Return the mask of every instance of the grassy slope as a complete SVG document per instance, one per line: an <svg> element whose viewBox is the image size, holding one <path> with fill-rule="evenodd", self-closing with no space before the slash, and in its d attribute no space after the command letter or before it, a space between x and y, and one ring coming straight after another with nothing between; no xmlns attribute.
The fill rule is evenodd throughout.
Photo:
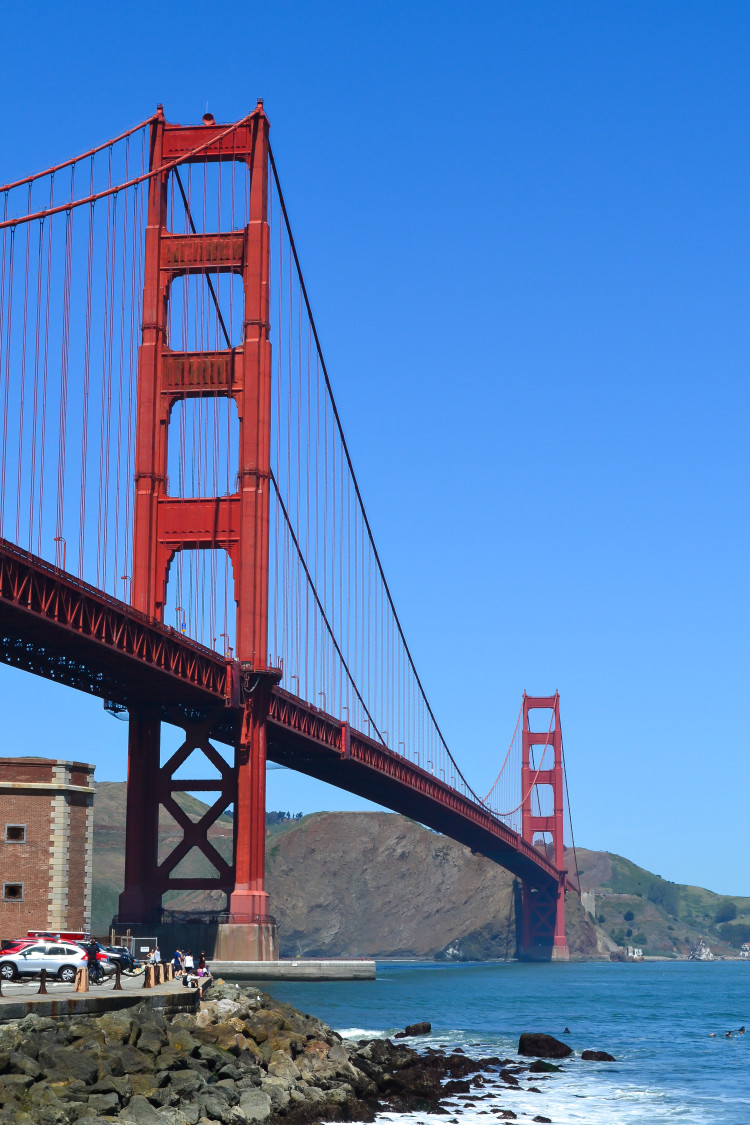
<svg viewBox="0 0 750 1125"><path fill-rule="evenodd" d="M731 952L729 941L735 950L743 940L750 940L750 897L722 896L703 888L672 883L616 854L578 850L582 889L596 891L596 916L605 931L620 944L641 945L647 953L674 956L687 953L700 935L718 952ZM734 904L738 915L730 922L721 924L721 917L728 904ZM633 918L625 918L632 912Z"/></svg>

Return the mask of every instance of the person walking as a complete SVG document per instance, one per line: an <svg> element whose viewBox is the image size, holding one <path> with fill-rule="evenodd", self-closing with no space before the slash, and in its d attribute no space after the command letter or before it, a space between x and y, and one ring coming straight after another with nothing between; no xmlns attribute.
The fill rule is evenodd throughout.
<svg viewBox="0 0 750 1125"><path fill-rule="evenodd" d="M173 956L172 960L174 976L176 977L180 977L182 973L183 963L182 952L178 949L176 949Z"/></svg>

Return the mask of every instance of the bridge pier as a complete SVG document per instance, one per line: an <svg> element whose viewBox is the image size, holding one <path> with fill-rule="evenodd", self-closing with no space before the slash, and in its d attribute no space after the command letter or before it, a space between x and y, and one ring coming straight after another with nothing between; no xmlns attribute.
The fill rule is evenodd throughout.
<svg viewBox="0 0 750 1125"><path fill-rule="evenodd" d="M155 917L161 906L161 894L157 885L159 809L158 792L155 783L160 764L160 719L157 713L148 709L131 710L129 720L124 890L119 897L118 916L126 920L135 922Z"/></svg>
<svg viewBox="0 0 750 1125"><path fill-rule="evenodd" d="M265 727L272 687L276 677L258 674L244 707L241 730L235 753L236 798L234 804L234 886L228 897L228 920L218 927L214 956L218 961L278 960L278 944L276 924L269 912L269 896L265 889L266 734Z"/></svg>
<svg viewBox="0 0 750 1125"><path fill-rule="evenodd" d="M265 889L265 725L271 689L277 675L255 676L244 709L232 766L227 762L210 740L211 730L221 712L211 712L198 723L182 719L186 739L165 764L160 766L160 715L154 711L133 711L130 718L124 889L119 899L118 925L160 933L160 939L180 946L186 938L163 932L195 921L187 912L183 924L178 914L162 911L162 895L169 890L219 890L227 894L227 910L199 911L204 920L214 917L199 938L208 955L219 960L278 960L277 929L268 907L269 897ZM209 835L219 818L232 805L233 809L232 857L222 857ZM218 793L200 819L193 822L175 798L177 794L197 791ZM159 863L159 818L162 807L182 830L182 838ZM217 769L217 779L175 777L176 773L197 749ZM198 852L216 869L213 875L179 875L179 863L192 851Z"/></svg>
<svg viewBox="0 0 750 1125"><path fill-rule="evenodd" d="M520 960L537 961L569 961L569 952L565 931L565 914L564 903L566 874L561 872L556 888L553 884L545 888L532 888L527 882L522 883L520 899L521 915L519 954Z"/></svg>

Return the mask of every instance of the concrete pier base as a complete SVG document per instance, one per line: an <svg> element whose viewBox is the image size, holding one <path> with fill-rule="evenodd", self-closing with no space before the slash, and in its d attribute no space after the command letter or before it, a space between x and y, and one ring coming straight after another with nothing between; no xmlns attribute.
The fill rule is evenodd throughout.
<svg viewBox="0 0 750 1125"><path fill-rule="evenodd" d="M364 960L357 961L255 960L213 960L210 965L214 979L220 978L253 982L296 981L335 981L374 980L376 975L376 965L374 961Z"/></svg>
<svg viewBox="0 0 750 1125"><path fill-rule="evenodd" d="M278 962L278 937L276 923L222 923L217 926L211 964L245 961L253 963Z"/></svg>

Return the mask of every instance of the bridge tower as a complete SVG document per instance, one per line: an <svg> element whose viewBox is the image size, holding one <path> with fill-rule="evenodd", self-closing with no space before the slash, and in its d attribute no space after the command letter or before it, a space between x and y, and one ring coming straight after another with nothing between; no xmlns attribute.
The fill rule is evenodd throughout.
<svg viewBox="0 0 750 1125"><path fill-rule="evenodd" d="M163 892L173 889L219 889L227 894L228 918L219 928L214 956L218 959L273 959L277 956L276 933L264 886L265 844L265 722L271 687L281 676L268 666L269 498L271 421L271 352L269 321L268 122L261 100L246 123L229 131L207 116L199 127L166 123L161 106L151 129L150 170L164 169L150 178L145 248L142 335L138 361L133 552L131 595L133 607L162 622L164 618L168 569L178 550L223 548L231 558L236 606L236 653L226 669L237 693L245 685L241 723L236 731L234 762L227 764L210 741L212 727L224 714L175 714L169 719L185 728L185 742L166 764L160 764L160 731L163 715L156 702L130 711L125 878L118 914L120 924L158 922ZM167 465L170 413L178 399L228 397L236 403L239 423L239 473L236 493L222 496L179 499L168 492ZM189 275L219 273L240 275L244 288L243 333L240 345L216 351L172 351L168 341L169 307L174 280ZM186 198L184 202L191 233L178 234L167 228L170 166L189 164L196 149L195 162L245 162L249 172L249 217L245 229L198 234ZM209 842L208 830L230 803L233 807L233 858L228 863ZM208 813L195 825L179 808L174 793L218 789L218 796ZM164 807L183 828L184 838L170 856L158 861L159 807ZM219 783L174 777L195 749L202 751L220 773ZM173 871L191 848L197 848L216 870L216 877L180 878Z"/></svg>
<svg viewBox="0 0 750 1125"><path fill-rule="evenodd" d="M564 786L560 716L560 697L557 691L553 697L532 697L524 693L523 704L521 792L524 796L522 807L522 838L532 846L536 833L548 833L552 838L550 859L560 873L558 884L547 889L533 888L524 881L521 894L522 924L521 956L530 960L567 960L569 955L565 931L564 811ZM537 710L553 713L550 729L540 732L530 730L530 713ZM537 786L550 786L552 798L552 812L543 816L540 812L543 800ZM532 747L540 747L533 765Z"/></svg>

